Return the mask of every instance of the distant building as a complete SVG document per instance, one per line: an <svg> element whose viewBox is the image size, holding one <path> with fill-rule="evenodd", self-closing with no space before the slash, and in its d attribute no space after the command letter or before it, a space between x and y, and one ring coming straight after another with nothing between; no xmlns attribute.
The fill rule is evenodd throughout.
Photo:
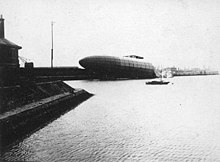
<svg viewBox="0 0 220 162"><path fill-rule="evenodd" d="M183 69L178 69L175 71L176 72L172 74L175 76L186 76L201 75L218 75L218 71L214 71L207 69L193 68L191 69L187 69L181 70Z"/></svg>

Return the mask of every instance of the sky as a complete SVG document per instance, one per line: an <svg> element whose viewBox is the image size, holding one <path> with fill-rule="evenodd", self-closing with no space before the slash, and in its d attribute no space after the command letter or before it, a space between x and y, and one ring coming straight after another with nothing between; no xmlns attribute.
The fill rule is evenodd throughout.
<svg viewBox="0 0 220 162"><path fill-rule="evenodd" d="M0 0L0 14L2 14L5 20L5 38L23 47L18 54L34 62L35 67L44 66L50 66L51 36L51 22L54 21L54 66L80 66L78 61L86 56L99 55L123 56L133 54L143 56L147 62L151 62L154 66L159 67L175 66L182 68L208 68L220 70L220 0L6 0Z"/></svg>

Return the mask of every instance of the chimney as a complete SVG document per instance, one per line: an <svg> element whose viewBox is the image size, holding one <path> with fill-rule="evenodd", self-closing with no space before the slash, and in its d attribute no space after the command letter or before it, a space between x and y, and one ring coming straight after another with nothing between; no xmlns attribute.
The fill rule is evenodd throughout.
<svg viewBox="0 0 220 162"><path fill-rule="evenodd" d="M1 14L0 19L0 38L4 38L4 20Z"/></svg>

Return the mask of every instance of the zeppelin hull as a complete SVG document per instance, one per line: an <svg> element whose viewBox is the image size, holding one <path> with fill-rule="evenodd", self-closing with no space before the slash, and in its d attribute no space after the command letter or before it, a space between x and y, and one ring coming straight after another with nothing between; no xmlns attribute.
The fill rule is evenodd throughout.
<svg viewBox="0 0 220 162"><path fill-rule="evenodd" d="M154 71L154 67L149 63L137 61L136 59L128 59L110 56L91 56L83 59L79 61L79 64L86 69L96 73L97 75L101 77L120 78L155 78L156 76Z"/></svg>

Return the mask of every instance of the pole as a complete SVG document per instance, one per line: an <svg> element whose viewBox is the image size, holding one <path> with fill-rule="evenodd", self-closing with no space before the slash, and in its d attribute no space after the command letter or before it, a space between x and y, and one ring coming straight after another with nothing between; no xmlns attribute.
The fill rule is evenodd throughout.
<svg viewBox="0 0 220 162"><path fill-rule="evenodd" d="M52 43L51 46L52 44L51 53L51 68L53 68L53 26L54 22L52 20L51 25L51 37L52 41L51 39Z"/></svg>

